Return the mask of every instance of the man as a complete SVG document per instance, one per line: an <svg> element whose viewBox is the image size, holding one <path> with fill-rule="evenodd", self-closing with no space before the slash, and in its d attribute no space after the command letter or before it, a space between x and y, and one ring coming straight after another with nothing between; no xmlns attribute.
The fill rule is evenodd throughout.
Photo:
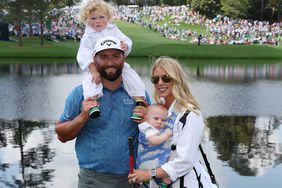
<svg viewBox="0 0 282 188"><path fill-rule="evenodd" d="M129 160L128 137L133 135L134 139L134 151L137 152L138 125L131 118L132 110L143 118L145 113L145 107L140 106L136 107L133 100L129 96L124 88L121 75L125 58L124 53L120 46L120 41L114 37L104 37L96 43L94 51L94 61L98 70L101 75L103 88L103 96L96 101L91 98L84 99L82 86L76 87L68 97L66 101L64 112L61 117L55 128L58 138L62 143L76 138L75 148L80 168L78 187L81 188L89 187L110 188L125 188L130 187L127 177L129 172ZM100 105L101 117L89 120L89 110L98 105Z"/></svg>

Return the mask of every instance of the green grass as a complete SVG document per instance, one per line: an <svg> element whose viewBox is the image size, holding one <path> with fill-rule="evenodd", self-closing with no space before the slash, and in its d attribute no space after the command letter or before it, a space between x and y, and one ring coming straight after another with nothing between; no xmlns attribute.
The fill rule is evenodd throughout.
<svg viewBox="0 0 282 188"><path fill-rule="evenodd" d="M133 40L133 49L129 57L156 57L162 55L172 56L178 58L201 59L263 59L267 60L274 59L282 59L282 45L279 46L263 45L205 45L197 46L196 44L192 44L187 41L176 41L164 38L157 32L152 31L137 25L125 22L117 21L116 22L121 30ZM37 38L23 38L23 47L18 47L18 42L8 42L0 41L0 63L2 58L30 58L28 59L42 58L46 59L75 58L79 46L79 42L70 41L60 42L56 42L44 41L44 47L40 47L40 40Z"/></svg>
<svg viewBox="0 0 282 188"><path fill-rule="evenodd" d="M196 33L207 34L206 29L206 27L202 27L198 24L187 24L183 22L179 22L178 24L180 25L176 25L172 24L170 20L171 16L170 14L169 16L165 16L165 18L161 21L156 22L152 24L152 27L156 27L157 25L162 26L166 23L168 27L171 27L176 28L181 30L183 29L187 30L196 31ZM143 20L147 22L150 22L150 18L148 17L142 17L142 21Z"/></svg>
<svg viewBox="0 0 282 188"><path fill-rule="evenodd" d="M23 38L23 47L19 47L19 45L18 41L13 41L7 42L1 41L0 46L0 58L74 58L76 54L79 44L78 42L70 41L60 42L56 42L44 41L44 45L42 48L40 45L40 39L36 38Z"/></svg>
<svg viewBox="0 0 282 188"><path fill-rule="evenodd" d="M188 41L178 41L167 39L163 37L158 33L136 25L123 22L119 22L118 24L121 30L133 39L133 52L129 55L134 56L154 56L165 55L184 58L217 59L235 58L236 59L282 59L282 46L264 45L203 45L199 46L195 44L192 44Z"/></svg>

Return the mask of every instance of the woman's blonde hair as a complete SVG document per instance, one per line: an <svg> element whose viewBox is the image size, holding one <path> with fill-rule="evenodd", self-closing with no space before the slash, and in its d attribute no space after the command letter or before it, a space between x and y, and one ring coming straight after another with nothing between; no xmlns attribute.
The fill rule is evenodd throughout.
<svg viewBox="0 0 282 188"><path fill-rule="evenodd" d="M191 92L187 83L187 76L182 67L177 60L170 57L163 56L158 58L154 61L154 62L151 69L151 75L153 75L155 69L159 67L166 71L168 75L172 77L173 86L172 89L172 93L176 100L176 109L178 112L182 112L188 110L189 110L198 114L200 109L198 104ZM161 99L157 94L156 89L154 92L154 97L155 101L160 103Z"/></svg>
<svg viewBox="0 0 282 188"><path fill-rule="evenodd" d="M87 3L82 3L79 15L80 21L86 23L92 12L97 10L102 12L107 15L109 20L111 20L113 16L115 10L113 6L106 2L102 0L88 0Z"/></svg>

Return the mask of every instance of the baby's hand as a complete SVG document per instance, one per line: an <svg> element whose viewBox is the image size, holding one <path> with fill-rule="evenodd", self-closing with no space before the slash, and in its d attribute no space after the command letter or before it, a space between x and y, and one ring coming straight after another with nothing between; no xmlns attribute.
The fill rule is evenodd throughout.
<svg viewBox="0 0 282 188"><path fill-rule="evenodd" d="M93 76L92 82L95 82L95 84L99 84L101 81L101 76L99 72L95 72L93 73L92 74L92 78Z"/></svg>
<svg viewBox="0 0 282 188"><path fill-rule="evenodd" d="M125 51L128 49L128 45L123 41L121 41L121 48Z"/></svg>
<svg viewBox="0 0 282 188"><path fill-rule="evenodd" d="M172 130L170 128L166 128L168 129L164 129L166 130L164 131L168 138L172 136Z"/></svg>

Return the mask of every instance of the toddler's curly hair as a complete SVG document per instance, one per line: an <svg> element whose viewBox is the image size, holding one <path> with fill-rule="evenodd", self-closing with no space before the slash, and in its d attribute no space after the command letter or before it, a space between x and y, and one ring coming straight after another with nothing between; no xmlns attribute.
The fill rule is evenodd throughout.
<svg viewBox="0 0 282 188"><path fill-rule="evenodd" d="M88 0L88 2L83 4L82 4L79 15L80 21L86 24L89 17L92 12L97 10L102 12L107 15L109 20L111 20L115 11L114 7L108 3L102 0Z"/></svg>

